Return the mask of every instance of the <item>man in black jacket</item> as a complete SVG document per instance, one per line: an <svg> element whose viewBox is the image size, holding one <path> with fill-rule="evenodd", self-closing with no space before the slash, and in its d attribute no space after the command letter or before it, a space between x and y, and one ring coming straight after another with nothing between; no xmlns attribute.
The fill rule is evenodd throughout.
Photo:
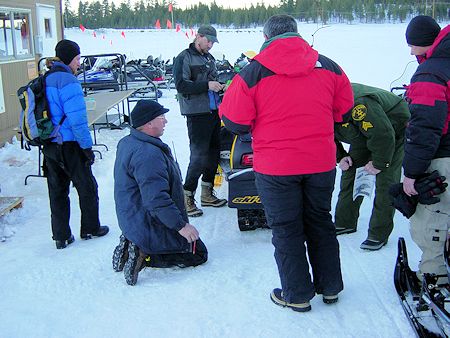
<svg viewBox="0 0 450 338"><path fill-rule="evenodd" d="M218 42L216 30L211 26L201 26L193 43L178 55L174 63L174 78L181 112L187 119L188 134L190 142L190 160L184 185L185 200L188 216L193 217L201 216L204 212L196 206L194 198L200 176L202 176L201 206L223 207L227 200L217 198L213 189L215 174L219 163L220 145L220 119L218 115L219 93L225 86L217 81L217 72L214 58L209 52L215 42Z"/></svg>

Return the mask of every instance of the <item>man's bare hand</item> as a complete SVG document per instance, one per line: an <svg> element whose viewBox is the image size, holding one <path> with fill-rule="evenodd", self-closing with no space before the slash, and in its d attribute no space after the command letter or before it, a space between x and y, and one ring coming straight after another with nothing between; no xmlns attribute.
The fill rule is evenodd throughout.
<svg viewBox="0 0 450 338"><path fill-rule="evenodd" d="M404 177L403 186L403 190L408 196L417 195L418 195L418 193L415 189L414 184L415 183L415 179Z"/></svg>
<svg viewBox="0 0 450 338"><path fill-rule="evenodd" d="M365 166L364 168L368 173L372 175L376 175L382 171L378 169L373 166L373 162L371 161L369 161Z"/></svg>
<svg viewBox="0 0 450 338"><path fill-rule="evenodd" d="M221 91L224 87L224 85L216 81L210 81L209 80L208 85L209 90L213 90L211 91L217 92Z"/></svg>
<svg viewBox="0 0 450 338"><path fill-rule="evenodd" d="M345 156L347 157L342 158L338 165L341 170L343 171L347 171L353 164L352 160L350 156Z"/></svg>
<svg viewBox="0 0 450 338"><path fill-rule="evenodd" d="M186 224L183 228L178 231L180 235L184 237L190 243L191 243L199 239L199 234L196 228L192 225L188 223L186 223Z"/></svg>

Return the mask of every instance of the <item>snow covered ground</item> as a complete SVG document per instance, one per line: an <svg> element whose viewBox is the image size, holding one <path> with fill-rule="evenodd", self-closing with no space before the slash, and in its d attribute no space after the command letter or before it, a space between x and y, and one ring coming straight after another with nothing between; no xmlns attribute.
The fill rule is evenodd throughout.
<svg viewBox="0 0 450 338"><path fill-rule="evenodd" d="M361 251L358 246L366 237L372 201L363 202L357 233L339 237L343 275L345 287L338 304L327 307L318 296L312 300L312 312L301 314L275 306L269 299L270 290L280 286L269 230L241 233L238 229L235 209L206 207L204 217L192 219L209 250L209 261L201 267L184 269L146 269L139 274L138 284L133 287L127 286L122 273L112 272L111 257L120 233L115 214L113 195L113 167L117 142L128 130L100 130L98 142L107 144L109 151L102 149L103 159L97 159L93 169L99 185L101 221L112 229L106 237L85 241L79 239L79 211L76 190L71 191L72 212L70 224L77 241L64 250L56 250L51 238L50 215L46 181L41 178L31 178L28 185L24 185L25 176L37 171L37 152L21 150L17 141L0 149L0 196L25 196L23 208L14 211L0 219L0 265L0 337L370 337L410 337L414 334L398 301L393 283L393 272L399 235L406 238L412 267L416 268L420 253L409 236L408 221L398 212L395 216L395 228L386 247L376 252ZM408 62L413 61L404 38L405 24L387 25L332 25L319 30L315 35L314 47L340 64L351 80L389 89L392 84L407 83L416 65L412 63L399 81ZM128 30L122 37L120 30L103 30L93 37L93 31L72 30L66 30L66 37L79 42L83 54L121 52L132 58L145 58L150 54L168 59L176 55L190 43L184 32ZM171 110L167 115L168 123L163 140L174 148L184 175L188 164L189 152L185 121L180 114L174 90L163 90L162 104ZM262 29L236 31L219 29L219 43L212 50L216 56L224 54L233 62L244 50L257 50L263 42ZM299 24L299 31L309 43L318 25ZM220 197L227 197L227 182L217 191ZM339 187L339 172L333 199L335 204Z"/></svg>

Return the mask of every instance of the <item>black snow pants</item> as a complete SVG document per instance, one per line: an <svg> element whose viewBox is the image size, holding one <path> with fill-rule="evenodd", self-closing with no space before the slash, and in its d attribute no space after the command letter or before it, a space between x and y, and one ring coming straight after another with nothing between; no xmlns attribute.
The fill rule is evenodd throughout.
<svg viewBox="0 0 450 338"><path fill-rule="evenodd" d="M338 294L343 288L339 254L339 244L336 238L335 228L330 214L332 193L334 188L336 170L327 172L307 175L273 176L256 173L256 182L259 194L264 205L268 224L272 229L272 242L275 248L274 256L277 264L284 298L287 302L296 303L306 302L313 298L316 293L330 296ZM306 251L307 250L313 276L313 283L311 279Z"/></svg>
<svg viewBox="0 0 450 338"><path fill-rule="evenodd" d="M54 240L66 240L72 235L69 223L70 213L70 201L69 197L70 187L72 181L78 193L81 212L81 233L92 233L98 230L100 225L99 218L99 209L98 188L96 180L91 171L91 166L86 164L87 159L82 150L77 142L64 142L62 145L54 144L47 145L43 147L43 153L45 158L47 182L50 202L52 231Z"/></svg>
<svg viewBox="0 0 450 338"><path fill-rule="evenodd" d="M213 112L199 115L187 116L187 122L188 134L190 142L190 160L184 184L184 190L193 192L197 189L199 177L202 176L202 181L213 184L219 161L220 151L220 119L216 110Z"/></svg>

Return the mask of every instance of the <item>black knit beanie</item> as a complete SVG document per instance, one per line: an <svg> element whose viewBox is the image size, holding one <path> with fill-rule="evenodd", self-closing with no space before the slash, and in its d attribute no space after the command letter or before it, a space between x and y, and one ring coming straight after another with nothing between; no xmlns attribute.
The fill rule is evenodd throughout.
<svg viewBox="0 0 450 338"><path fill-rule="evenodd" d="M433 18L429 16L420 15L413 18L410 22L407 27L406 34L406 39L408 44L414 46L419 46L423 47L427 46L431 46L438 35L441 29L437 22Z"/></svg>
<svg viewBox="0 0 450 338"><path fill-rule="evenodd" d="M77 43L74 42L70 40L62 39L64 40L59 41L56 46L55 49L56 55L64 64L69 65L75 56L79 55L80 53L80 48Z"/></svg>
<svg viewBox="0 0 450 338"><path fill-rule="evenodd" d="M170 110L165 108L157 102L153 100L139 100L131 113L131 117L132 127L135 128L142 126L157 117L168 112Z"/></svg>

